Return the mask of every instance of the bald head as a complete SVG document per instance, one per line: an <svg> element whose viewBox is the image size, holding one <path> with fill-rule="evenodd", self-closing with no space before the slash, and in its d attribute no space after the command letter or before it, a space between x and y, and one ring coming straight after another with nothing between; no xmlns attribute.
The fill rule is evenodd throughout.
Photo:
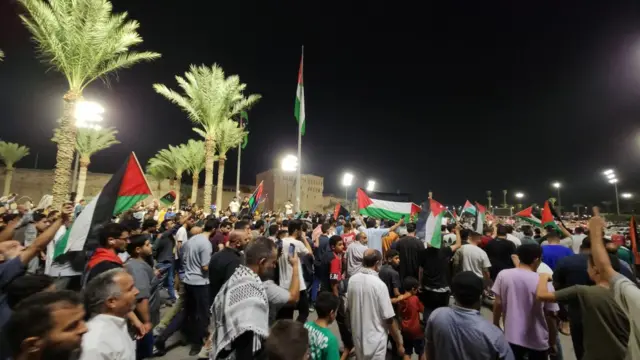
<svg viewBox="0 0 640 360"><path fill-rule="evenodd" d="M372 268L376 267L382 259L382 255L379 250L372 249L368 249L364 252L363 257L363 266L367 268Z"/></svg>
<svg viewBox="0 0 640 360"><path fill-rule="evenodd" d="M245 246L247 242L249 237L245 231L243 230L234 230L229 233L228 242L228 246L232 248L241 249Z"/></svg>

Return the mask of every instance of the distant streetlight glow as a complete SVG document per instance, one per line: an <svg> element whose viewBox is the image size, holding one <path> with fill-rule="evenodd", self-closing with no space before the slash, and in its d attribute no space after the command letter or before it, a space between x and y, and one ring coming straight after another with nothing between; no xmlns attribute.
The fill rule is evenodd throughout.
<svg viewBox="0 0 640 360"><path fill-rule="evenodd" d="M76 125L77 127L86 128L99 129L102 127L96 123L102 122L105 109L101 105L96 102L90 101L81 101L76 104L75 113Z"/></svg>
<svg viewBox="0 0 640 360"><path fill-rule="evenodd" d="M293 172L297 170L298 166L298 157L290 154L283 157L283 158L281 162L281 169L286 172Z"/></svg>
<svg viewBox="0 0 640 360"><path fill-rule="evenodd" d="M611 174L607 174L606 176L608 179L612 179L616 177L617 176L613 173L609 173Z"/></svg>
<svg viewBox="0 0 640 360"><path fill-rule="evenodd" d="M354 175L350 173L346 173L343 175L342 184L343 186L348 187L352 185L354 177Z"/></svg>
<svg viewBox="0 0 640 360"><path fill-rule="evenodd" d="M630 199L634 196L633 195L632 193L622 193L621 196L622 198L626 199Z"/></svg>
<svg viewBox="0 0 640 360"><path fill-rule="evenodd" d="M561 183L559 182L554 182L552 185L553 187L557 189L561 188Z"/></svg>
<svg viewBox="0 0 640 360"><path fill-rule="evenodd" d="M515 192L515 197L518 199L522 199L524 196L525 195L521 192L517 192L516 194Z"/></svg>
<svg viewBox="0 0 640 360"><path fill-rule="evenodd" d="M374 191L376 182L373 180L369 180L367 183L366 191Z"/></svg>
<svg viewBox="0 0 640 360"><path fill-rule="evenodd" d="M602 173L606 176L614 173L614 170L610 169L606 170Z"/></svg>
<svg viewBox="0 0 640 360"><path fill-rule="evenodd" d="M618 180L614 170L612 169L608 169L603 172L603 173L609 183L614 185L615 194L616 206L616 211L617 215L620 215L620 210L619 201L618 190L617 186Z"/></svg>
<svg viewBox="0 0 640 360"><path fill-rule="evenodd" d="M611 184L615 184L618 183L618 179L616 178L611 178L607 181Z"/></svg>

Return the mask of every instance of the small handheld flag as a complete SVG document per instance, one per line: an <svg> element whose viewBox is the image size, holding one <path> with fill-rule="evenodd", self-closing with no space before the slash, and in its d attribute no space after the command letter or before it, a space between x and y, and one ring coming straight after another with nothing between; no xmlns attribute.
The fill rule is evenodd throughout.
<svg viewBox="0 0 640 360"><path fill-rule="evenodd" d="M171 190L160 199L160 202L163 204L167 206L170 206L174 204L176 199L176 193L172 190Z"/></svg>

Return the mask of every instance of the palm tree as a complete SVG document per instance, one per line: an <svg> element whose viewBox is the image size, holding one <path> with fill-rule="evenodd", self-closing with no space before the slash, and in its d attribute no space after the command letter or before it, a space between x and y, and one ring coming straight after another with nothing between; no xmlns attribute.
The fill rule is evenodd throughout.
<svg viewBox="0 0 640 360"><path fill-rule="evenodd" d="M146 176L150 177L151 178L157 182L157 188L158 192L162 192L162 183L163 181L171 176L170 172L168 172L165 168L161 167L157 167L148 166L146 172ZM159 194L160 197L163 194Z"/></svg>
<svg viewBox="0 0 640 360"><path fill-rule="evenodd" d="M198 141L191 139L186 144L182 145L186 154L187 165L186 170L190 173L192 177L191 200L191 205L197 202L198 185L199 181L199 174L205 169L205 146L204 141Z"/></svg>
<svg viewBox="0 0 640 360"><path fill-rule="evenodd" d="M83 199L85 185L88 167L90 163L90 157L97 152L103 150L120 143L115 136L119 132L113 128L90 129L86 128L77 128L76 149L79 155L79 170L76 199ZM59 132L56 132L56 139L59 135Z"/></svg>
<svg viewBox="0 0 640 360"><path fill-rule="evenodd" d="M67 79L69 87L63 97L64 107L59 127L61 131L56 158L56 166L52 191L54 208L58 208L67 197L71 169L76 141L76 129L74 125L74 114L76 102L81 99L83 90L96 79L105 78L111 73L143 61L151 61L161 56L154 52L135 52L130 49L143 42L137 31L139 25L138 21L127 19L127 13L113 14L111 3L107 0L85 0L81 1L59 0L19 0L27 12L19 16L31 34L44 61L52 68L63 74Z"/></svg>
<svg viewBox="0 0 640 360"><path fill-rule="evenodd" d="M15 143L11 143L3 141L0 141L0 159L5 165L5 181L4 185L3 196L9 195L13 173L15 169L14 165L25 156L29 155L29 148Z"/></svg>
<svg viewBox="0 0 640 360"><path fill-rule="evenodd" d="M222 68L215 64L211 67L191 65L189 69L184 76L176 76L176 80L183 93L183 95L160 84L154 84L154 89L187 113L190 120L201 128L194 128L205 140L205 172L204 205L206 209L211 203L213 183L213 173L215 150L215 139L218 126L222 121L229 119L252 106L260 99L261 95L251 95L244 97L243 93L247 85L240 82L238 75L226 77ZM221 208L220 203L217 208Z"/></svg>
<svg viewBox="0 0 640 360"><path fill-rule="evenodd" d="M187 166L184 148L180 146L174 146L170 145L168 149L160 150L155 156L155 157L149 160L149 168L160 167L160 170L171 174L170 178L174 178L177 182L176 191L176 201L175 206L179 209L180 201L180 190L182 175Z"/></svg>
<svg viewBox="0 0 640 360"><path fill-rule="evenodd" d="M218 125L215 140L218 156L218 179L216 191L216 200L217 208L222 209L222 193L223 189L224 167L226 159L226 154L231 148L235 148L243 142L246 132L241 128L237 122L229 119L223 121Z"/></svg>

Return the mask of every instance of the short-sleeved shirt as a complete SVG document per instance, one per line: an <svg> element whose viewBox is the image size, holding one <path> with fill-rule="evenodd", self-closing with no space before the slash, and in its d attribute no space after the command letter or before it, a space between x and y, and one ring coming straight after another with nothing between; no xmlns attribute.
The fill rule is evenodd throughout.
<svg viewBox="0 0 640 360"><path fill-rule="evenodd" d="M299 240L290 237L282 239L282 254L278 260L279 272L279 286L285 289L289 289L292 277L292 267L288 260L288 253L290 245L294 245L295 250L299 257L309 254L307 247ZM307 288L303 277L302 262L299 262L299 271L300 291L306 290Z"/></svg>
<svg viewBox="0 0 640 360"><path fill-rule="evenodd" d="M401 292L402 288L402 284L400 280L400 276L397 270L390 265L386 264L380 268L379 273L380 278L385 284L387 286L390 298L394 298L395 296L394 288Z"/></svg>
<svg viewBox="0 0 640 360"><path fill-rule="evenodd" d="M491 263L485 251L479 247L471 244L465 244L457 251L461 251L462 257L462 271L471 271L475 273L479 277L483 278L483 270L491 268Z"/></svg>
<svg viewBox="0 0 640 360"><path fill-rule="evenodd" d="M353 338L355 346L356 358L361 359L369 359L384 360L387 348L388 332L386 324L387 320L393 318L395 314L386 286L372 269L364 269L350 278L347 293L347 307L350 318Z"/></svg>
<svg viewBox="0 0 640 360"><path fill-rule="evenodd" d="M354 242L348 247L346 255L347 269L347 273L348 277L352 276L359 272L362 267L362 264L364 253L368 248L364 245L357 241Z"/></svg>
<svg viewBox="0 0 640 360"><path fill-rule="evenodd" d="M623 275L619 274L610 279L610 285L616 302L622 309L628 317L630 322L630 335L627 350L627 354L626 359L633 360L640 359L640 290L636 285Z"/></svg>
<svg viewBox="0 0 640 360"><path fill-rule="evenodd" d="M188 285L196 286L209 284L209 276L208 271L203 270L204 266L209 266L212 252L212 247L207 235L205 234L199 234L194 236L182 245L183 249L182 264L185 272L183 282Z"/></svg>
<svg viewBox="0 0 640 360"><path fill-rule="evenodd" d="M572 249L566 247L559 244L550 244L542 246L542 261L546 264L553 270L555 270L557 262L561 259L570 256L574 255Z"/></svg>
<svg viewBox="0 0 640 360"><path fill-rule="evenodd" d="M349 245L353 243L356 239L356 234L352 232L348 232L350 233L345 233L341 235L340 235L343 241L345 249L349 247Z"/></svg>
<svg viewBox="0 0 640 360"><path fill-rule="evenodd" d="M399 237L397 233L392 231L382 238L382 254L385 255L387 251L391 250L391 246Z"/></svg>
<svg viewBox="0 0 640 360"><path fill-rule="evenodd" d="M616 304L611 290L600 286L592 286L576 285L555 292L556 301L566 301L570 304L575 304L580 307L583 327L583 337L584 353L583 360L595 360L600 359L621 360L625 358L629 334L629 320L623 310Z"/></svg>
<svg viewBox="0 0 640 360"><path fill-rule="evenodd" d="M413 339L420 339L423 335L422 329L420 323L420 313L424 312L424 306L417 296L414 295L400 302L399 306L399 310L401 318L401 331L404 336Z"/></svg>
<svg viewBox="0 0 640 360"><path fill-rule="evenodd" d="M332 286L331 286L333 282L338 282L343 279L342 264L342 258L331 251L324 254L321 260L320 265L317 269L317 275L320 281L321 285L323 291L331 291Z"/></svg>
<svg viewBox="0 0 640 360"><path fill-rule="evenodd" d="M440 248L430 247L422 251L423 256L421 266L423 269L422 283L423 287L429 290L434 290L438 291L448 289L449 285L449 262L453 253L452 249L447 246L443 246Z"/></svg>
<svg viewBox="0 0 640 360"><path fill-rule="evenodd" d="M340 359L339 344L337 339L330 329L318 326L315 322L308 322L303 326L308 330L310 353L312 360L336 360Z"/></svg>
<svg viewBox="0 0 640 360"><path fill-rule="evenodd" d="M136 300L147 299L151 296L151 283L154 279L155 275L152 269L149 264L142 260L138 260L131 258L123 265L129 274L133 277L135 286L139 292L137 296L136 295Z"/></svg>
<svg viewBox="0 0 640 360"><path fill-rule="evenodd" d="M367 235L368 241L368 248L375 249L381 252L383 251L382 244L382 237L389 233L389 229L366 228L360 228L359 230Z"/></svg>
<svg viewBox="0 0 640 360"><path fill-rule="evenodd" d="M449 307L442 307L433 311L427 321L425 332L426 348L432 351L435 359L450 359L483 360L489 359L514 360L514 355L502 331L488 321L476 310L455 306Z"/></svg>
<svg viewBox="0 0 640 360"><path fill-rule="evenodd" d="M542 303L535 298L539 275L535 272L518 268L502 270L498 275L492 289L495 294L501 297L505 328L505 336L509 343L535 350L543 351L549 348L548 342L549 334L544 311L559 311L557 303ZM553 285L549 282L548 287L550 293L554 291Z"/></svg>
<svg viewBox="0 0 640 360"><path fill-rule="evenodd" d="M269 324L271 325L275 320L277 313L282 307L288 303L289 299L289 292L276 284L271 280L263 282L263 285L268 298L269 306Z"/></svg>
<svg viewBox="0 0 640 360"><path fill-rule="evenodd" d="M505 239L496 238L488 242L488 243L484 249L488 256L492 265L490 269L490 274L492 279L495 280L498 274L505 269L510 269L514 267L511 255L515 254L516 250L516 247L514 243Z"/></svg>
<svg viewBox="0 0 640 360"><path fill-rule="evenodd" d="M231 276L242 262L242 255L239 250L227 247L222 250L214 254L211 258L209 265L210 295L213 300L224 284Z"/></svg>
<svg viewBox="0 0 640 360"><path fill-rule="evenodd" d="M420 240L413 236L404 236L394 243L396 247L395 249L399 252L400 262L399 269L400 278L403 279L410 276L419 279L419 270L422 264L421 262L422 258L422 253L425 249L424 244Z"/></svg>

